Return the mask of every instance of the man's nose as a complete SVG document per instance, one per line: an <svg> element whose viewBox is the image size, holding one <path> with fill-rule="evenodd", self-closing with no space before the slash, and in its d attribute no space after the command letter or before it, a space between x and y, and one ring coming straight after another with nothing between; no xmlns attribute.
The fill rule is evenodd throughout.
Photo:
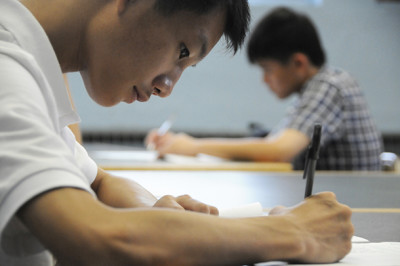
<svg viewBox="0 0 400 266"><path fill-rule="evenodd" d="M179 79L183 71L179 68L174 69L174 70L167 74L163 74L158 76L153 80L153 85L152 83L153 89L153 94L162 97L166 97L170 95L175 85Z"/></svg>

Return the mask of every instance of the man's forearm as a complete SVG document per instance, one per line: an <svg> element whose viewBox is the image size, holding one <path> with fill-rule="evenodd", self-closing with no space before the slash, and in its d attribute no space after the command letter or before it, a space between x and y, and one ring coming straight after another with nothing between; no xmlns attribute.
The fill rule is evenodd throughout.
<svg viewBox="0 0 400 266"><path fill-rule="evenodd" d="M224 158L235 160L256 161L280 161L280 153L278 149L279 147L272 144L266 143L265 139L259 138L249 138L231 139L207 138L205 139L196 139L195 141L196 153L202 153L217 156Z"/></svg>
<svg viewBox="0 0 400 266"><path fill-rule="evenodd" d="M20 212L20 216L29 229L53 252L62 265L214 265L231 264L235 265L244 264L271 259L276 259L284 253L286 258L294 257L297 250L298 242L278 235L286 230L275 230L270 228L280 226L278 220L269 222L265 218L241 220L224 219L213 216L189 212L160 209L135 210L125 211L107 208L100 204L88 193L74 189L59 189L42 195L28 203ZM284 239L281 245L277 245L279 239Z"/></svg>
<svg viewBox="0 0 400 266"><path fill-rule="evenodd" d="M193 147L195 147L196 153L204 153L231 159L256 161L289 162L303 150L306 148L310 140L304 133L294 129L286 129L278 134L264 138L215 138L193 139Z"/></svg>
<svg viewBox="0 0 400 266"><path fill-rule="evenodd" d="M95 183L92 187L95 191L98 197L101 201L107 205L114 207L124 208L145 207L149 207L154 205L157 200L156 197L140 185L133 181L127 179L114 176L110 174L99 168L99 175L101 176L100 180Z"/></svg>
<svg viewBox="0 0 400 266"><path fill-rule="evenodd" d="M131 224L131 234L121 241L117 246L125 246L128 251L126 255L139 259L138 265L147 265L147 263L154 265L235 265L251 264L262 261L284 259L288 260L302 256L303 248L303 244L292 232L285 234L284 224L289 225L289 223L285 223L282 218L272 219L265 219L265 217L244 219L230 219L195 213L163 210L150 210L122 214L128 220L135 218L139 223ZM137 245L146 252L138 253Z"/></svg>
<svg viewBox="0 0 400 266"><path fill-rule="evenodd" d="M336 203L333 193L311 197L298 207L271 216L241 219L226 219L192 212L161 209L138 209L130 211L105 207L88 193L80 190L67 188L54 190L43 194L32 200L20 210L19 215L28 228L59 260L62 265L235 265L246 264L271 260L294 260L319 263L334 262L340 259L350 251L351 245L350 241L353 230L350 221L351 212L349 208Z"/></svg>

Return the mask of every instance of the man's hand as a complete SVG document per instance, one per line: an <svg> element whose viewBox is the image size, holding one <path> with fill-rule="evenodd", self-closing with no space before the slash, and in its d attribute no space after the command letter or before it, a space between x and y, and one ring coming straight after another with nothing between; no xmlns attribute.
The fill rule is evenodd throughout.
<svg viewBox="0 0 400 266"><path fill-rule="evenodd" d="M180 197L175 197L168 195L164 196L157 201L154 205L154 207L169 208L181 210L185 210L203 213L207 214L218 215L219 213L218 209L217 208L198 201L192 198L188 195L178 196Z"/></svg>
<svg viewBox="0 0 400 266"><path fill-rule="evenodd" d="M308 198L303 202L291 208L286 208L281 206L275 208L270 211L270 216L284 216L291 220L297 229L299 236L304 240L304 250L298 259L302 262L311 262L316 263L330 261L337 261L347 254L351 249L351 240L354 230L351 220L351 210L348 206L338 203L334 194L330 192L324 192L312 196Z"/></svg>
<svg viewBox="0 0 400 266"><path fill-rule="evenodd" d="M150 146L156 150L157 150L161 157L162 156L168 153L173 153L185 155L190 156L195 156L197 153L195 147L195 139L192 137L184 133L175 134L171 132L167 132L167 133L161 136L157 134L157 130L153 130L146 136L145 143L146 147Z"/></svg>

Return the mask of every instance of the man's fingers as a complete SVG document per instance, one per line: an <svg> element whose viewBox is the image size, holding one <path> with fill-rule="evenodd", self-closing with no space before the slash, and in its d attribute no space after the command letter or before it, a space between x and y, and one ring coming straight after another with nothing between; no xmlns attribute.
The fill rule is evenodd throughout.
<svg viewBox="0 0 400 266"><path fill-rule="evenodd" d="M180 210L185 210L184 207L183 207L176 201L175 197L174 197L170 195L166 195L159 199L154 205L154 207L169 208Z"/></svg>
<svg viewBox="0 0 400 266"><path fill-rule="evenodd" d="M269 215L281 215L287 213L288 209L284 206L278 206L274 207L274 208L270 210Z"/></svg>
<svg viewBox="0 0 400 266"><path fill-rule="evenodd" d="M188 195L178 196L180 197L174 197L170 195L166 195L159 199L154 205L154 207L169 208L180 210L186 210L203 213L207 214L218 215L219 213L218 209L216 207L205 204L192 198Z"/></svg>
<svg viewBox="0 0 400 266"><path fill-rule="evenodd" d="M192 198L188 195L184 195L176 198L178 203L186 210L188 210L207 214L218 215L219 213L218 209L216 207L205 204Z"/></svg>

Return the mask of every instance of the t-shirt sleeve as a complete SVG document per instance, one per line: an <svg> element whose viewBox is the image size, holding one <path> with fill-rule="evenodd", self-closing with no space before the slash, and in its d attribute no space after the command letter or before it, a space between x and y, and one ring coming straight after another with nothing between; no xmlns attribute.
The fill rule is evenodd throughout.
<svg viewBox="0 0 400 266"><path fill-rule="evenodd" d="M69 147L74 147L73 152L75 159L75 161L78 167L82 172L87 182L90 184L94 181L97 175L98 167L94 161L88 154L85 148L78 142L77 142L75 137L73 133L67 125L64 129L63 127L61 134L63 138L67 143Z"/></svg>
<svg viewBox="0 0 400 266"><path fill-rule="evenodd" d="M20 223L15 215L19 208L32 198L47 191L63 187L71 187L84 190L94 194L90 187L90 182L97 171L89 159L85 160L90 164L87 169L90 177L88 178L76 161L76 157L81 158L88 158L82 147L76 147L75 154L63 139L62 133L57 129L57 125L52 115L51 97L44 96L37 80L31 70L19 60L29 60L29 58L22 58L18 60L0 52L0 184L0 253L22 256L38 252L44 249L34 236Z"/></svg>

